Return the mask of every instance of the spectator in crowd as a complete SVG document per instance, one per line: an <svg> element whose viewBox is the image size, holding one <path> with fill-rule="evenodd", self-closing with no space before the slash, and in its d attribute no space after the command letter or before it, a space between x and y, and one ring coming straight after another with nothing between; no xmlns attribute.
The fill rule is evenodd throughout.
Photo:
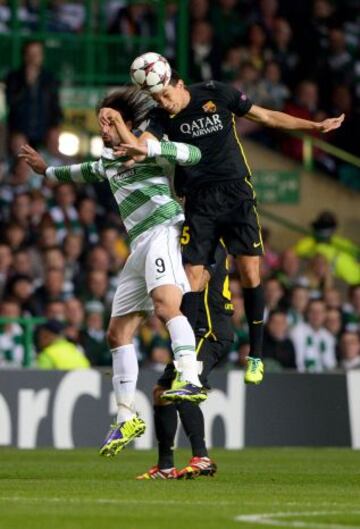
<svg viewBox="0 0 360 529"><path fill-rule="evenodd" d="M311 258L316 255L322 255L332 268L334 275L349 284L356 284L360 283L360 266L358 260L360 253L360 248L350 240L340 236L336 233L338 225L336 216L331 211L322 211L312 223L313 234L298 241L295 247L296 253L303 258Z"/></svg>
<svg viewBox="0 0 360 529"><path fill-rule="evenodd" d="M46 213L47 209L46 197L42 193L40 190L33 190L31 193L31 205L30 203L31 211L31 221L34 231L38 232L40 224Z"/></svg>
<svg viewBox="0 0 360 529"><path fill-rule="evenodd" d="M271 49L268 45L266 32L261 24L253 23L248 28L246 45L242 47L242 61L250 62L260 73L263 70L265 63L273 58Z"/></svg>
<svg viewBox="0 0 360 529"><path fill-rule="evenodd" d="M15 222L10 222L5 226L4 237L6 242L10 247L12 252L13 252L19 249L24 245L28 243L28 235L24 227L19 224Z"/></svg>
<svg viewBox="0 0 360 529"><path fill-rule="evenodd" d="M342 312L338 309L334 308L327 308L326 314L325 327L332 335L334 337L336 346L335 350L337 359L339 360L339 348L338 346L343 326L342 316Z"/></svg>
<svg viewBox="0 0 360 529"><path fill-rule="evenodd" d="M324 119L324 114L320 112L319 105L319 93L317 83L311 80L306 80L304 79L296 86L294 98L286 103L283 109L284 112L299 118L314 121L312 120ZM282 142L282 151L288 156L297 160L302 160L302 140L293 137L287 136ZM318 150L314 149L314 156L318 159L320 158L320 154ZM317 136L317 132L308 132L310 135Z"/></svg>
<svg viewBox="0 0 360 529"><path fill-rule="evenodd" d="M83 353L78 347L63 336L63 325L58 320L50 320L38 329L38 334L37 338L39 351L37 359L37 366L42 369L51 369L68 370L89 368L89 362Z"/></svg>
<svg viewBox="0 0 360 529"><path fill-rule="evenodd" d="M278 0L259 0L255 17L256 22L262 25L268 36L270 37L274 30L277 13L279 8L279 4Z"/></svg>
<svg viewBox="0 0 360 529"><path fill-rule="evenodd" d="M293 45L292 32L291 26L285 18L278 17L274 20L272 36L272 50L273 60L279 65L281 73L281 77L286 85L293 86L296 80L296 69L299 59L298 54L295 50Z"/></svg>
<svg viewBox="0 0 360 529"><path fill-rule="evenodd" d="M271 238L271 233L269 229L263 226L262 229L262 235L265 252L261 261L262 275L270 275L278 269L280 257L278 252L273 248Z"/></svg>
<svg viewBox="0 0 360 529"><path fill-rule="evenodd" d="M65 275L66 279L70 281L74 284L75 288L79 285L81 280L80 276L81 266L81 258L84 250L83 237L82 233L78 232L74 233L70 232L65 238L63 243L65 263Z"/></svg>
<svg viewBox="0 0 360 529"><path fill-rule="evenodd" d="M325 257L320 254L318 254L308 261L308 266L306 271L304 275L302 276L301 281L304 284L311 290L312 297L320 297L322 293L325 289L330 289L333 285L333 277L331 268Z"/></svg>
<svg viewBox="0 0 360 529"><path fill-rule="evenodd" d="M166 345L168 348L170 344L169 340L169 336L167 330L162 323L156 316L151 316L148 320L143 326L140 333L140 348L146 355L146 359L150 356L152 347L156 344Z"/></svg>
<svg viewBox="0 0 360 529"><path fill-rule="evenodd" d="M20 194L31 192L31 170L23 160L17 159L11 162L9 170L6 174L0 189L0 203L1 207L0 218L2 222L8 221L10 217L10 212L11 206L16 196Z"/></svg>
<svg viewBox="0 0 360 529"><path fill-rule="evenodd" d="M356 369L360 369L360 338L358 333L352 332L344 332L341 337L340 342L340 351L341 365L345 370Z"/></svg>
<svg viewBox="0 0 360 529"><path fill-rule="evenodd" d="M96 220L96 204L95 200L89 197L83 197L78 203L77 209L78 211L78 219L82 233L83 233L84 239L86 245L94 245L98 243L99 239L98 230L98 226Z"/></svg>
<svg viewBox="0 0 360 529"><path fill-rule="evenodd" d="M65 257L62 251L59 247L52 247L54 248L49 248L45 251L44 251L42 256L43 258L43 263L45 272L49 269L54 269L61 270L63 273L65 270Z"/></svg>
<svg viewBox="0 0 360 529"><path fill-rule="evenodd" d="M242 64L242 52L241 47L237 46L229 48L224 55L221 68L221 77L224 82L232 82L238 78L238 74L241 68Z"/></svg>
<svg viewBox="0 0 360 529"><path fill-rule="evenodd" d="M328 308L340 310L341 313L342 311L342 295L339 289L335 288L330 288L325 290L324 289L323 296L324 300Z"/></svg>
<svg viewBox="0 0 360 529"><path fill-rule="evenodd" d="M65 311L67 326L66 324L65 334L67 338L75 343L80 343L80 337L84 324L85 316L83 303L77 297L73 297L65 300Z"/></svg>
<svg viewBox="0 0 360 529"><path fill-rule="evenodd" d="M42 315L46 304L54 300L60 300L64 301L71 296L71 292L66 292L66 287L71 288L71 285L66 285L64 271L58 268L50 268L46 270L43 285L37 288L32 296L33 310L36 315Z"/></svg>
<svg viewBox="0 0 360 529"><path fill-rule="evenodd" d="M104 308L102 303L96 301L86 303L86 312L84 328L80 334L80 343L89 361L92 366L112 366L112 357L106 339L106 333L104 327Z"/></svg>
<svg viewBox="0 0 360 529"><path fill-rule="evenodd" d="M65 302L64 302L60 300L49 301L45 306L44 311L44 317L50 320L56 320L61 322L65 324L66 320L66 309Z"/></svg>
<svg viewBox="0 0 360 529"><path fill-rule="evenodd" d="M264 288L265 304L265 320L267 320L269 313L274 310L282 308L282 305L284 301L284 297L285 293L284 289L280 281L275 277L270 277L265 280Z"/></svg>
<svg viewBox="0 0 360 529"><path fill-rule="evenodd" d="M280 263L277 271L276 272L276 276L280 281L285 288L288 289L298 284L300 277L300 260L297 254L292 248L288 248L281 253L280 258Z"/></svg>
<svg viewBox="0 0 360 529"><path fill-rule="evenodd" d="M110 307L112 300L109 295L109 281L108 276L105 271L93 269L88 273L86 282L83 290L81 294L81 298L85 303L89 301L97 301L103 304L106 310L110 310Z"/></svg>
<svg viewBox="0 0 360 529"><path fill-rule="evenodd" d="M209 21L210 13L210 9L209 0L190 0L190 7L189 11L191 28L196 22L205 21Z"/></svg>
<svg viewBox="0 0 360 529"><path fill-rule="evenodd" d="M282 82L280 66L276 61L272 60L266 63L264 67L264 73L263 77L259 83L259 91L261 95L261 105L270 109L280 111L284 108L285 102L290 97L290 92L286 85Z"/></svg>
<svg viewBox="0 0 360 529"><path fill-rule="evenodd" d="M354 332L360 332L360 283L349 288L349 303L345 305L344 310L344 322L346 330Z"/></svg>
<svg viewBox="0 0 360 529"><path fill-rule="evenodd" d="M13 253L12 272L15 275L25 275L29 277L34 277L33 263L30 252L28 247L24 247L19 249Z"/></svg>
<svg viewBox="0 0 360 529"><path fill-rule="evenodd" d="M17 274L11 277L7 284L5 294L16 301L20 305L20 309L21 315L35 315L33 304L33 300L32 296L34 291L32 278L26 275Z"/></svg>
<svg viewBox="0 0 360 529"><path fill-rule="evenodd" d="M331 27L335 27L337 22L336 8L334 3L329 0L314 0L313 5L313 10L311 18L299 30L300 55L302 59L302 68L304 76L314 74L321 65L321 59L326 52L328 46L329 32Z"/></svg>
<svg viewBox="0 0 360 529"><path fill-rule="evenodd" d="M190 50L190 64L189 69L190 76L193 82L204 81L208 81L213 79L220 80L221 78L221 55L219 47L214 38L214 32L210 23L205 21L199 21L192 27Z"/></svg>
<svg viewBox="0 0 360 529"><path fill-rule="evenodd" d="M331 143L337 147L357 156L359 151L358 139L360 135L360 110L356 104L354 95L350 87L345 84L338 84L333 89L331 96L331 111L335 116L338 112L345 113L346 119L341 128L335 131L331 138ZM336 158L335 161L337 168L337 172L340 180L358 191L360 190L360 169L341 160Z"/></svg>
<svg viewBox="0 0 360 529"><path fill-rule="evenodd" d="M117 34L125 36L136 36L144 38L145 44L147 38L151 37L154 33L155 26L151 9L146 2L142 3L131 3L126 6L120 7L116 16L115 16L109 29L109 34ZM133 52L133 46L129 38L125 46L127 52ZM125 68L126 63L122 61L121 65ZM147 51L146 47L144 47L143 52Z"/></svg>
<svg viewBox="0 0 360 529"><path fill-rule="evenodd" d="M129 254L129 249L123 238L121 238L119 232L117 228L113 226L106 226L101 229L99 243L107 252L110 257L110 273L117 274L121 268L122 269Z"/></svg>
<svg viewBox="0 0 360 529"><path fill-rule="evenodd" d="M271 365L272 369L277 367L286 368L296 368L295 359L295 353L294 346L288 335L289 333L289 327L286 312L279 310L272 310L269 314L264 333L264 339L263 354L267 371Z"/></svg>
<svg viewBox="0 0 360 529"><path fill-rule="evenodd" d="M240 349L242 344L248 343L249 339L247 322L245 317L244 302L240 281L236 278L232 278L230 281L230 289L234 311L232 317L232 322L234 333L234 341L231 353L230 352L230 360L237 362L238 357L238 352Z"/></svg>
<svg viewBox="0 0 360 529"><path fill-rule="evenodd" d="M55 202L54 206L50 208L50 216L55 226L57 233L57 238L58 242L62 242L66 236L70 231L80 231L80 225L78 219L78 213L75 207L76 196L73 184L71 183L61 183L55 187Z"/></svg>
<svg viewBox="0 0 360 529"><path fill-rule="evenodd" d="M344 83L347 84L351 82L354 66L353 59L347 48L344 31L339 27L334 27L329 30L328 39L328 49L326 50L325 57L324 71L322 72L324 80L330 78L334 84Z"/></svg>
<svg viewBox="0 0 360 529"><path fill-rule="evenodd" d="M290 326L293 327L299 323L304 322L305 318L305 313L310 299L309 290L306 286L297 285L292 288L290 296L290 304L288 312L288 318Z"/></svg>
<svg viewBox="0 0 360 529"><path fill-rule="evenodd" d="M8 111L7 125L8 129L10 152L16 154L22 144L29 143L35 147L45 143L48 133L53 129L58 129L62 119L62 113L60 109L58 87L57 83L50 72L43 68L44 52L42 43L35 41L30 41L24 44L23 53L23 61L20 69L9 73L5 81L6 89L6 100Z"/></svg>
<svg viewBox="0 0 360 529"><path fill-rule="evenodd" d="M96 245L88 251L86 263L86 268L88 271L93 270L99 270L105 272L106 274L110 273L111 264L110 260L110 256L106 249L102 246Z"/></svg>
<svg viewBox="0 0 360 529"><path fill-rule="evenodd" d="M331 333L325 328L326 312L326 307L323 300L318 299L309 301L306 315L307 317L307 322L298 323L291 331L290 336L295 348L296 360L297 369L301 372L321 372L336 368L335 340Z"/></svg>
<svg viewBox="0 0 360 529"><path fill-rule="evenodd" d="M0 297L5 287L10 276L10 272L13 259L11 249L9 245L5 243L0 243Z"/></svg>
<svg viewBox="0 0 360 529"><path fill-rule="evenodd" d="M50 8L48 16L49 20L48 23L48 30L54 32L72 32L77 33L81 32L84 26L86 15L85 5L81 2L74 2L62 0L52 0L50 3Z"/></svg>
<svg viewBox="0 0 360 529"><path fill-rule="evenodd" d="M22 367L24 360L24 336L22 328L17 322L10 322L6 323L0 323L1 332L0 333L0 367ZM12 298L5 299L1 302L0 309L0 318L19 318L21 315L21 308L18 302Z"/></svg>
<svg viewBox="0 0 360 529"><path fill-rule="evenodd" d="M31 197L30 193L23 193L19 194L16 194L10 208L10 221L20 225L29 233L28 237L31 238L32 234L31 231Z"/></svg>
<svg viewBox="0 0 360 529"><path fill-rule="evenodd" d="M53 222L49 219L50 220L44 220L39 226L38 231L38 235L37 246L39 250L44 252L47 249L56 247L58 244L57 231Z"/></svg>
<svg viewBox="0 0 360 529"><path fill-rule="evenodd" d="M217 41L221 44L223 50L229 49L229 47L242 41L246 33L246 18L239 8L238 10L239 0L219 0L217 3L213 2L211 17L212 24L214 28Z"/></svg>
<svg viewBox="0 0 360 529"><path fill-rule="evenodd" d="M165 51L164 55L166 56L170 63L175 63L176 58L178 35L177 29L178 25L178 13L179 7L177 2L170 2L172 1L166 3L165 23L166 45Z"/></svg>
<svg viewBox="0 0 360 529"><path fill-rule="evenodd" d="M163 372L165 365L172 361L172 356L171 351L167 343L159 341L152 344L148 361L145 362L144 367L148 367L154 370L159 372Z"/></svg>

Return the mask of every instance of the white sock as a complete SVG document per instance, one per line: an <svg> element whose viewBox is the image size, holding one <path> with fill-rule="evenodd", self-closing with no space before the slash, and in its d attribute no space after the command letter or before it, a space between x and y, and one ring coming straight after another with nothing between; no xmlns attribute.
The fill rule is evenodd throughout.
<svg viewBox="0 0 360 529"><path fill-rule="evenodd" d="M117 418L118 423L128 420L135 416L135 394L139 369L135 348L133 344L130 344L118 347L111 350L113 361L113 386L118 409Z"/></svg>
<svg viewBox="0 0 360 529"><path fill-rule="evenodd" d="M193 331L186 317L182 315L178 315L170 320L166 324L170 335L172 348L173 351L177 369L180 374L180 380L185 380L200 387L201 385L198 375L198 364L195 351L196 343Z"/></svg>

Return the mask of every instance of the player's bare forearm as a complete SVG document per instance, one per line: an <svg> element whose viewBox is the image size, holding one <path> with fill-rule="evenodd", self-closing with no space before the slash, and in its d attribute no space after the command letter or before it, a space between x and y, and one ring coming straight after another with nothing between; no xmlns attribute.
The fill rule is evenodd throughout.
<svg viewBox="0 0 360 529"><path fill-rule="evenodd" d="M27 164L38 174L45 175L47 167L47 165L43 158L42 158L38 152L28 145L23 145L20 150L18 157L24 159Z"/></svg>
<svg viewBox="0 0 360 529"><path fill-rule="evenodd" d="M119 137L120 142L123 143L133 143L137 144L138 141L135 135L128 129L121 116L117 116L113 121L113 123Z"/></svg>
<svg viewBox="0 0 360 529"><path fill-rule="evenodd" d="M319 122L303 119L284 113L285 112L274 111L255 105L253 105L249 111L245 116L246 118L260 123L266 126L276 128L287 130L318 131L324 133L334 130L340 127L346 115L343 114L335 118L329 118Z"/></svg>

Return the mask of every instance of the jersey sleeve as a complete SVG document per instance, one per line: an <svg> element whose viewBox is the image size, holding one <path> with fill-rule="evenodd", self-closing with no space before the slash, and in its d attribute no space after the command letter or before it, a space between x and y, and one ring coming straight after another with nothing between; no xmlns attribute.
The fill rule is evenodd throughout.
<svg viewBox="0 0 360 529"><path fill-rule="evenodd" d="M83 183L95 183L105 179L105 174L102 159L94 162L87 162L65 166L53 167L51 166L46 169L46 177L53 181Z"/></svg>
<svg viewBox="0 0 360 529"><path fill-rule="evenodd" d="M252 105L252 103L248 97L244 93L230 85L219 82L214 82L214 87L218 93L222 96L224 103L225 107L236 115L240 117L248 113Z"/></svg>
<svg viewBox="0 0 360 529"><path fill-rule="evenodd" d="M159 108L154 108L149 114L148 118L149 120L148 125L145 131L150 133L154 135L158 140L162 139L164 135L168 134L168 130L167 123L168 115L164 110Z"/></svg>
<svg viewBox="0 0 360 529"><path fill-rule="evenodd" d="M161 157L173 163L177 163L183 166L191 166L197 164L201 158L201 153L200 149L194 146L184 143L164 141L159 142L154 140L147 140L148 152L148 157Z"/></svg>

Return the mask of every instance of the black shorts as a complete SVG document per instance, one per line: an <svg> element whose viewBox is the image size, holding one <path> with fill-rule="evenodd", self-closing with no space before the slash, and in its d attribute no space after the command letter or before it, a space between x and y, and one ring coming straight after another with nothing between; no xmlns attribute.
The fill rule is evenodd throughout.
<svg viewBox="0 0 360 529"><path fill-rule="evenodd" d="M263 256L263 245L260 224L256 207L256 201L252 196L251 186L241 181L232 182L214 185L200 191L193 196L186 197L185 208L185 221L181 240L183 251L183 262L195 265L207 265L213 263L215 250L220 238L222 238L230 255Z"/></svg>
<svg viewBox="0 0 360 529"><path fill-rule="evenodd" d="M203 362L203 366L202 371L199 377L201 382L205 388L210 389L207 377L211 371L227 354L230 349L232 344L232 340L226 340L212 341L205 339L199 340L197 359ZM157 384L166 389L170 389L172 383L175 377L175 367L172 362L167 364L163 373L158 380Z"/></svg>

